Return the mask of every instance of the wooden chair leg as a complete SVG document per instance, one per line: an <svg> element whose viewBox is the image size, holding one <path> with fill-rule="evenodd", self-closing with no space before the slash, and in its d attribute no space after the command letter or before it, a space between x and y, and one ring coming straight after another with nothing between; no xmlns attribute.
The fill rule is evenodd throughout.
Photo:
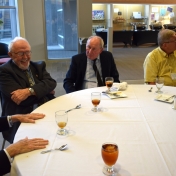
<svg viewBox="0 0 176 176"><path fill-rule="evenodd" d="M2 151L4 148L6 140L4 139L3 138Z"/></svg>

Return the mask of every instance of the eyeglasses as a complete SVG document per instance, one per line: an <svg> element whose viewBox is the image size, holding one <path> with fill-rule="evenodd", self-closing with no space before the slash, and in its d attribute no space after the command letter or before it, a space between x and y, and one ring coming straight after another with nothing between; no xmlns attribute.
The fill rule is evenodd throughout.
<svg viewBox="0 0 176 176"><path fill-rule="evenodd" d="M15 54L21 57L22 56L27 55L25 56L30 56L32 52L33 51L28 51L24 52L16 52L18 53L12 52Z"/></svg>
<svg viewBox="0 0 176 176"><path fill-rule="evenodd" d="M165 43L174 43L172 42L176 43L176 40L172 41L164 42Z"/></svg>

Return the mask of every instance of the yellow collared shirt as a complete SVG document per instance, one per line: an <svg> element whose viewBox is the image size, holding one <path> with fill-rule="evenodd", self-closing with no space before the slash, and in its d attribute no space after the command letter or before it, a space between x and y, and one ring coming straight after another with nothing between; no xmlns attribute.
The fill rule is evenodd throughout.
<svg viewBox="0 0 176 176"><path fill-rule="evenodd" d="M169 55L163 51L160 47L158 47L155 49L147 55L143 65L144 69L144 78L145 82L155 82L156 77L164 77L164 85L169 86L176 86L176 80L172 80L171 75L171 73L176 73L176 51L175 51Z"/></svg>

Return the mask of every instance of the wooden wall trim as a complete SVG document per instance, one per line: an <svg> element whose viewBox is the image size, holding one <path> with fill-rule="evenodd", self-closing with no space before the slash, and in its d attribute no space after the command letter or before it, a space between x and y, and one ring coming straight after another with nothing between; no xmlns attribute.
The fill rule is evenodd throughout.
<svg viewBox="0 0 176 176"><path fill-rule="evenodd" d="M127 4L140 4L138 3L143 4L176 4L176 2L173 0L166 0L168 1L164 0L92 0L92 3L109 3L107 4L111 3L118 4L116 3Z"/></svg>

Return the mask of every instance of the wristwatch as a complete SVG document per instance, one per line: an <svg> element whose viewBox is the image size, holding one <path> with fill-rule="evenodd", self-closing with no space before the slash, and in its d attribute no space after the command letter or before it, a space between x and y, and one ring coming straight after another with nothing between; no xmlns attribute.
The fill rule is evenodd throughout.
<svg viewBox="0 0 176 176"><path fill-rule="evenodd" d="M33 94L34 96L34 89L33 88L29 88L29 90L32 96Z"/></svg>
<svg viewBox="0 0 176 176"><path fill-rule="evenodd" d="M11 128L13 125L12 116L8 115L10 116L7 116L10 126Z"/></svg>

